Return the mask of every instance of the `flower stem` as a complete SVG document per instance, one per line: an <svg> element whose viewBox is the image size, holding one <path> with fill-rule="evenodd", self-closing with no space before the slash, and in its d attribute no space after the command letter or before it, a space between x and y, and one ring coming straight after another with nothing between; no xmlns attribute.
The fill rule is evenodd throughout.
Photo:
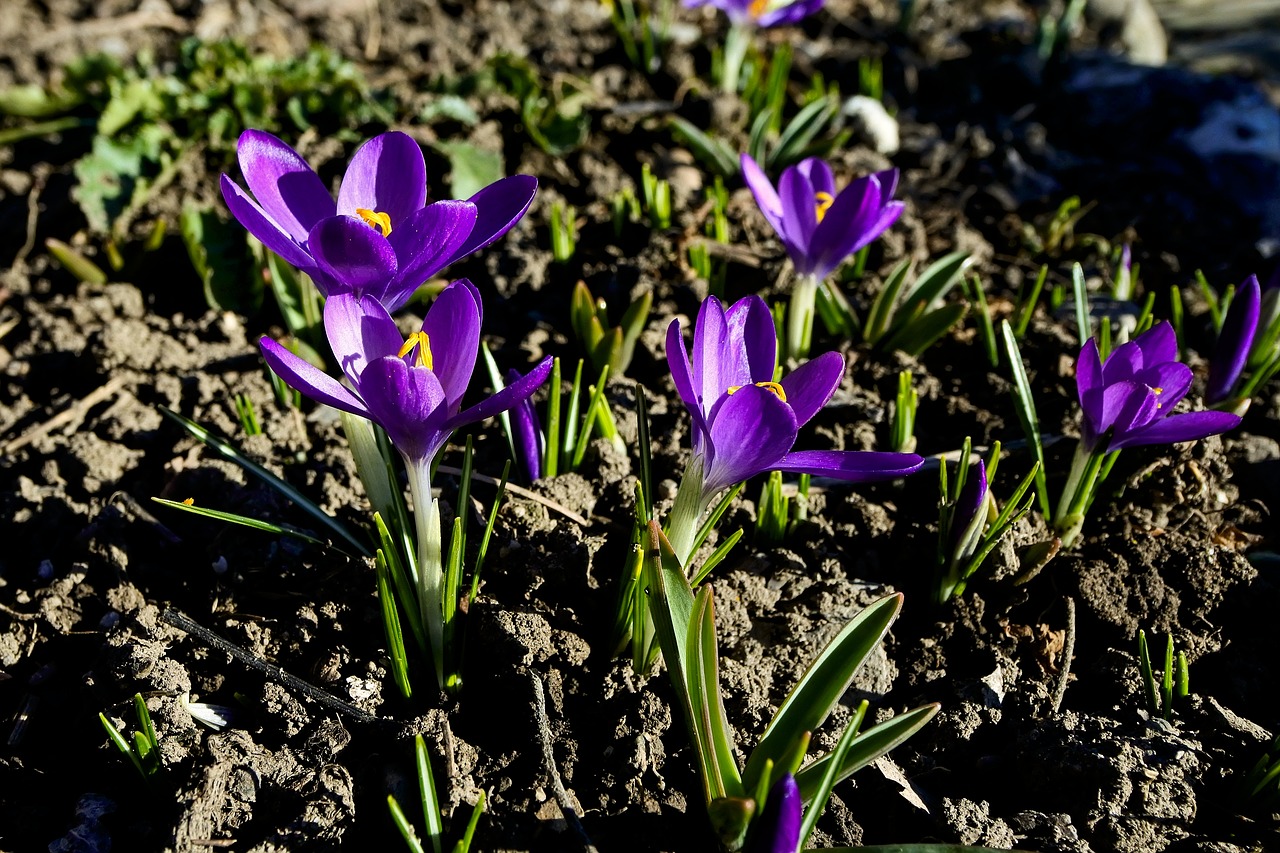
<svg viewBox="0 0 1280 853"><path fill-rule="evenodd" d="M722 71L720 82L722 91L727 94L736 94L739 88L739 80L742 66L755 28L749 24L737 23L731 25L724 41Z"/></svg>
<svg viewBox="0 0 1280 853"><path fill-rule="evenodd" d="M787 355L794 358L802 358L808 355L810 348L817 292L819 285L818 277L811 275L801 275L796 279L787 313Z"/></svg>
<svg viewBox="0 0 1280 853"><path fill-rule="evenodd" d="M1107 453L1106 440L1091 449L1083 440L1077 446L1068 479L1061 496L1053 522L1065 548L1074 544L1081 532L1085 515L1089 509Z"/></svg>
<svg viewBox="0 0 1280 853"><path fill-rule="evenodd" d="M444 573L442 553L442 540L438 502L431 496L431 461L424 459L414 460L406 457L405 461L414 508L414 514L417 533L418 573L418 595L423 621L426 628L439 688L444 688L444 631L443 598Z"/></svg>
<svg viewBox="0 0 1280 853"><path fill-rule="evenodd" d="M683 567L687 570L701 519L706 509L707 502L704 498L703 491L704 474L702 456L695 454L682 476L675 501L668 518L665 532L675 554Z"/></svg>

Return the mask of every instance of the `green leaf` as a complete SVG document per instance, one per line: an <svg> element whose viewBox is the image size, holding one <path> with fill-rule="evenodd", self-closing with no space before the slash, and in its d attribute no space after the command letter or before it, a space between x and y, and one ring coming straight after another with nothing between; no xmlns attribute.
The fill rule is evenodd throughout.
<svg viewBox="0 0 1280 853"><path fill-rule="evenodd" d="M369 548L358 539L340 522L326 513L294 487L244 455L240 450L228 441L196 423L163 406L157 406L162 414L176 422L194 437L230 461L234 462L297 505L314 519L352 547L359 556L372 557Z"/></svg>
<svg viewBox="0 0 1280 853"><path fill-rule="evenodd" d="M915 318L932 309L938 308L949 291L962 280L963 274L970 264L972 259L970 255L964 252L954 252L943 257L929 266L916 280L905 294L902 307L896 311L892 327L895 328L913 322Z"/></svg>
<svg viewBox="0 0 1280 853"><path fill-rule="evenodd" d="M324 547L327 543L295 527L286 524L269 522L254 518L156 497L151 499L160 504L190 513L262 531L291 537Z"/></svg>
<svg viewBox="0 0 1280 853"><path fill-rule="evenodd" d="M126 208L141 180L144 170L159 157L158 147L152 145L151 137L141 134L131 140L115 141L99 135L94 138L92 151L75 162L74 170L78 185L71 192L85 216L91 229L98 234L108 234L112 223Z"/></svg>
<svg viewBox="0 0 1280 853"><path fill-rule="evenodd" d="M183 207L180 217L181 232L192 263L203 284L207 305L216 310L228 310L247 315L256 313L261 306L263 294L263 281L251 264L243 229L237 224L233 226L211 210L189 201Z"/></svg>
<svg viewBox="0 0 1280 853"><path fill-rule="evenodd" d="M624 314L619 325L623 333L622 347L618 361L614 366L613 375L620 378L629 367L634 355L634 350L640 334L646 326L653 300L653 292L647 289L639 298L630 305Z"/></svg>
<svg viewBox="0 0 1280 853"><path fill-rule="evenodd" d="M920 317L893 334L884 346L888 350L898 349L914 357L918 357L945 334L967 314L969 304L961 302L945 305Z"/></svg>
<svg viewBox="0 0 1280 853"><path fill-rule="evenodd" d="M68 244L54 238L50 238L45 241L46 248L49 252L63 267L80 281L90 284L99 285L107 284L108 278L106 272Z"/></svg>
<svg viewBox="0 0 1280 853"><path fill-rule="evenodd" d="M819 133L838 115L840 108L839 100L828 97L813 101L798 113L782 132L768 159L768 169L781 168L802 159L805 150Z"/></svg>
<svg viewBox="0 0 1280 853"><path fill-rule="evenodd" d="M908 739L928 722L940 709L940 704L934 703L900 714L858 735L854 740L836 777L836 783L847 778L860 768L874 761ZM800 769L796 776L803 801L810 802L818 790L827 767L833 756L829 753Z"/></svg>
<svg viewBox="0 0 1280 853"><path fill-rule="evenodd" d="M704 780L711 780L711 799L745 796L734 755L732 738L720 694L718 676L718 657L714 621L714 602L711 586L704 586L698 592L688 630L687 648L690 654L686 674L696 736L700 745L698 751L704 765L703 770Z"/></svg>
<svg viewBox="0 0 1280 853"><path fill-rule="evenodd" d="M688 145L695 157L704 163L715 173L725 177L730 177L738 173L740 167L738 158L732 148L722 140L713 138L686 120L678 116L671 116L669 123L675 137Z"/></svg>
<svg viewBox="0 0 1280 853"><path fill-rule="evenodd" d="M409 680L407 653L395 599L392 592L386 555L380 548L375 555L375 562L378 596L391 666L393 679L401 693L406 699L412 697L412 688Z"/></svg>
<svg viewBox="0 0 1280 853"><path fill-rule="evenodd" d="M415 761L427 835L431 842L434 853L440 853L443 830L442 814L439 805L438 796L424 739L420 734L415 736Z"/></svg>
<svg viewBox="0 0 1280 853"><path fill-rule="evenodd" d="M503 161L501 152L484 149L464 141L439 141L434 146L449 159L451 172L450 179L452 194L455 199L468 199L480 190L504 177Z"/></svg>
<svg viewBox="0 0 1280 853"><path fill-rule="evenodd" d="M1016 413L1025 435L1032 448L1038 467L1035 474L1036 494L1043 515L1047 518L1051 517L1045 470L1045 460L1038 419L1029 382L1016 338L1007 318L1001 321L1001 332L1004 343L1005 355L1009 362L1015 390Z"/></svg>
<svg viewBox="0 0 1280 853"><path fill-rule="evenodd" d="M910 258L903 260L893 269L880 292L875 298L868 312L864 327L864 340L874 346L889 329L894 313L898 296L904 285L911 266Z"/></svg>
<svg viewBox="0 0 1280 853"><path fill-rule="evenodd" d="M411 853L426 853L414 829L394 795L390 794L386 798L391 817Z"/></svg>
<svg viewBox="0 0 1280 853"><path fill-rule="evenodd" d="M767 760L779 765L793 743L805 733L817 730L846 691L857 670L882 639L901 608L903 596L897 593L875 601L852 618L811 664L781 706L748 759L743 784L747 790L754 790Z"/></svg>
<svg viewBox="0 0 1280 853"><path fill-rule="evenodd" d="M869 703L864 699L855 712L853 717L843 731L835 748L830 754L831 759L825 772L819 782L819 786L803 815L800 837L800 849L806 848L818 819L824 810L836 783L837 769L844 765L853 742L864 721Z"/></svg>
<svg viewBox="0 0 1280 853"><path fill-rule="evenodd" d="M66 112L84 101L83 93L62 89L49 91L36 84L13 85L0 90L0 113L13 116L36 119L52 117Z"/></svg>

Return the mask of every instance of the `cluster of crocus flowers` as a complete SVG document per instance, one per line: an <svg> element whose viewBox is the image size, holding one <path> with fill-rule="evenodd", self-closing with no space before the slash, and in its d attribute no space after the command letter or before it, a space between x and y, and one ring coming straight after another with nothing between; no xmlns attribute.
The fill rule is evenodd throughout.
<svg viewBox="0 0 1280 853"><path fill-rule="evenodd" d="M531 176L517 175L492 183L467 200L427 202L426 166L419 144L402 132L389 132L371 138L356 151L341 182L336 202L317 174L294 149L265 131L247 130L239 139L237 149L240 166L252 196L224 174L221 179L222 194L232 213L251 234L288 263L310 276L323 294L352 293L372 296L392 312L405 304L420 285L450 264L502 237L524 214L536 193L537 183Z"/></svg>
<svg viewBox="0 0 1280 853"><path fill-rule="evenodd" d="M1173 412L1191 387L1192 370L1177 360L1178 350L1175 332L1167 322L1162 322L1133 340L1118 346L1103 363L1095 339L1090 339L1081 350L1076 367L1078 397L1083 416L1081 436L1066 486L1054 517L1054 525L1066 546L1075 541L1111 454L1124 448L1192 441L1227 431L1240 424L1240 416L1220 411Z"/></svg>
<svg viewBox="0 0 1280 853"><path fill-rule="evenodd" d="M688 561L700 520L717 493L758 474L775 470L862 482L897 478L917 471L924 461L915 454L855 451L793 451L798 432L831 398L842 379L846 367L841 354L830 352L814 358L775 382L777 339L771 315L764 301L753 294L726 308L714 295L703 302L694 327L692 357L686 348L677 319L672 322L667 331L666 353L675 387L692 419L692 458L683 476L668 527L668 537L682 565Z"/></svg>
<svg viewBox="0 0 1280 853"><path fill-rule="evenodd" d="M419 599L439 678L443 680L443 567L438 503L431 496L431 464L455 429L499 414L522 404L544 383L551 368L550 357L497 393L464 410L461 405L474 370L479 347L482 311L479 291L465 278L447 286L427 311L420 330L404 339L386 308L374 296L351 293L332 294L325 303L324 324L333 353L346 379L346 385L266 337L259 343L270 369L292 386L317 401L369 420L383 428L406 465L417 530Z"/></svg>
<svg viewBox="0 0 1280 853"><path fill-rule="evenodd" d="M1254 394L1280 370L1280 287L1270 286L1264 294L1256 276L1250 276L1235 293L1226 311L1216 344L1211 354L1206 389L1206 402L1212 407L1244 415Z"/></svg>
<svg viewBox="0 0 1280 853"><path fill-rule="evenodd" d="M904 203L892 200L899 176L895 168L856 179L838 192L831 168L819 158L810 158L784 170L776 188L749 154L741 155L742 174L764 216L784 244L797 275L787 313L786 351L791 357L803 357L809 352L818 287L840 264L876 239L902 215Z"/></svg>

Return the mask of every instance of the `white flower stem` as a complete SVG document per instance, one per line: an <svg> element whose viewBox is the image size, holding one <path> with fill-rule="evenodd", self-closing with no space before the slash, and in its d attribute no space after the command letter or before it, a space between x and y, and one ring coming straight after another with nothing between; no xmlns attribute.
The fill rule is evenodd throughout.
<svg viewBox="0 0 1280 853"><path fill-rule="evenodd" d="M818 288L820 283L815 275L799 275L796 280L787 313L787 356L801 359L809 354Z"/></svg>
<svg viewBox="0 0 1280 853"><path fill-rule="evenodd" d="M688 562L691 557L700 522L708 503L703 494L704 471L702 457L696 454L691 460L682 477L675 501L667 520L666 533L673 550L683 568L688 572Z"/></svg>
<svg viewBox="0 0 1280 853"><path fill-rule="evenodd" d="M754 26L747 24L733 24L726 35L723 51L722 73L720 82L722 91L728 94L737 94L741 69L754 32Z"/></svg>
<svg viewBox="0 0 1280 853"><path fill-rule="evenodd" d="M444 576L440 519L438 502L432 497L430 478L431 469L430 460L413 460L406 457L405 461L413 503L417 536L419 605L427 633L439 688L444 689L444 630L443 597Z"/></svg>

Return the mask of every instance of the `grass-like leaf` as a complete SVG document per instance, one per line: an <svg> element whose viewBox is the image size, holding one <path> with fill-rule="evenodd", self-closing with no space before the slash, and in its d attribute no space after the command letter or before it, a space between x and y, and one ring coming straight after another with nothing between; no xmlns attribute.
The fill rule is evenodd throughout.
<svg viewBox="0 0 1280 853"><path fill-rule="evenodd" d="M164 406L158 406L161 413L175 421L194 437L227 459L239 465L298 506L305 512L353 548L356 554L365 557L371 557L372 553L367 545L354 536L349 530L294 487L245 455L231 443L214 433Z"/></svg>
<svg viewBox="0 0 1280 853"><path fill-rule="evenodd" d="M940 704L933 703L900 714L858 735L854 740L836 776L837 783L904 742L927 723L940 709ZM799 770L795 777L804 802L810 802L818 791L829 762L833 760L833 754L829 753Z"/></svg>
<svg viewBox="0 0 1280 853"><path fill-rule="evenodd" d="M749 758L743 780L747 790L754 790L767 760L778 764L795 740L803 734L818 729L847 689L855 673L883 637L900 610L903 596L899 593L881 598L859 612L819 654L784 701Z"/></svg>
<svg viewBox="0 0 1280 853"><path fill-rule="evenodd" d="M1006 357L1009 363L1014 385L1017 416L1038 464L1035 476L1036 496L1044 516L1049 519L1052 515L1048 494L1044 453L1039 424L1031 389L1016 337L1008 321L1002 319L1001 330Z"/></svg>
<svg viewBox="0 0 1280 853"><path fill-rule="evenodd" d="M327 543L299 529L283 523L275 523L232 513L169 500L152 496L153 501L162 505L194 514L266 532L287 536L325 547Z"/></svg>

